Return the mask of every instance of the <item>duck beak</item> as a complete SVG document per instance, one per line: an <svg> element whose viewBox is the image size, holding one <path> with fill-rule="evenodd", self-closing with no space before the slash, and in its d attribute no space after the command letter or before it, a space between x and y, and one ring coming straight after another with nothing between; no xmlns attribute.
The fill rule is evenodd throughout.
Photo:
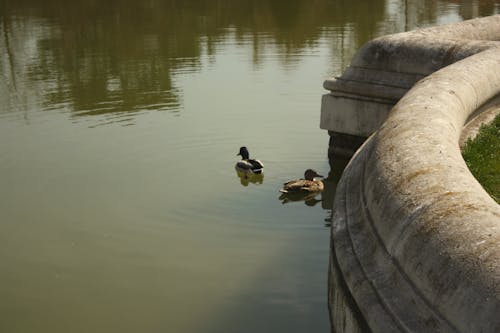
<svg viewBox="0 0 500 333"><path fill-rule="evenodd" d="M319 177L324 178L324 176L319 174L316 174L316 177Z"/></svg>

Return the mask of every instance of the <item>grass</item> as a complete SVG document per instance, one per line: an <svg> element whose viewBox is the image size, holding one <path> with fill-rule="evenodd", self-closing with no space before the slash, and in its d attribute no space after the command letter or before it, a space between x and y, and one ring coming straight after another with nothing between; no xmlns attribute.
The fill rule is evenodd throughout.
<svg viewBox="0 0 500 333"><path fill-rule="evenodd" d="M495 201L499 204L500 196L500 114L495 117L493 122L481 127L477 136L472 140L468 140L462 152L465 161L468 167L474 176Z"/></svg>

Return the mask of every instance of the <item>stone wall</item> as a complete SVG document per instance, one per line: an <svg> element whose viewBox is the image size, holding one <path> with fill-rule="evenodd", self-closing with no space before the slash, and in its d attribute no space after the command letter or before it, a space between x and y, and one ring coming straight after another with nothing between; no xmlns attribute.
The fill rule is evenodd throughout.
<svg viewBox="0 0 500 333"><path fill-rule="evenodd" d="M338 267L331 267L330 290L340 278L345 286L344 294L355 303L355 310L347 315L341 312L330 292L330 307L333 320L352 322L353 313L360 313L367 330L380 332L500 332L500 207L471 175L461 155L459 141L464 124L485 104L497 100L500 93L500 43L476 40L457 41L446 37L459 33L466 39L500 40L500 15L447 26L384 37L362 48L353 61L356 66L379 68L386 67L390 71L412 71L416 76L432 73L419 81L399 100L380 127L363 145L352 158L337 187L332 226L332 260ZM424 52L426 39L430 49L429 53ZM416 60L406 64L405 57ZM343 330L333 325L337 333Z"/></svg>
<svg viewBox="0 0 500 333"><path fill-rule="evenodd" d="M457 61L490 48L498 47L500 38L500 15L499 15L442 26L435 27L381 37L373 40L363 46L356 54L350 65L340 77L329 79L324 82L324 88L331 92L322 96L320 128L328 130L332 138L333 151L343 155L354 152L359 146L359 140L349 140L346 146L342 136L366 138L379 128L392 108L415 83L432 73Z"/></svg>

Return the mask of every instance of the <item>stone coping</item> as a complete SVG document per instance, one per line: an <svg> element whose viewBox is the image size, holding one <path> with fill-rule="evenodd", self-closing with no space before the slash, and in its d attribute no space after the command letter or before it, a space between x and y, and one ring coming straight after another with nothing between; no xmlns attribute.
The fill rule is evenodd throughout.
<svg viewBox="0 0 500 333"><path fill-rule="evenodd" d="M363 45L353 58L348 68L338 77L325 80L323 86L330 93L323 95L320 122L320 128L334 132L367 137L379 128L387 116L389 111L412 87L415 83L434 72L455 62L486 50L500 46L500 14L462 22L379 37Z"/></svg>
<svg viewBox="0 0 500 333"><path fill-rule="evenodd" d="M355 155L345 170L337 188L332 227L332 256L335 256L347 286L372 332L500 332L500 207L484 190L471 174L462 158L459 146L459 139L464 125L480 107L500 94L500 45L496 42L467 42L485 48L465 56L468 45L455 54L459 59L421 80L397 103L379 130L372 135ZM495 29L500 30L500 14L489 18L463 22L465 38L499 40L500 34L492 35L487 25L496 24ZM416 35L424 35L433 48L433 33L441 37L456 30L456 24L452 30L450 26L432 28L410 34L411 39ZM394 47L396 38L405 39L405 33L387 37ZM370 63L369 59L359 56L352 61ZM404 54L399 63L391 62L390 66L404 66ZM426 46L421 39L418 48ZM392 52L399 53L396 47Z"/></svg>

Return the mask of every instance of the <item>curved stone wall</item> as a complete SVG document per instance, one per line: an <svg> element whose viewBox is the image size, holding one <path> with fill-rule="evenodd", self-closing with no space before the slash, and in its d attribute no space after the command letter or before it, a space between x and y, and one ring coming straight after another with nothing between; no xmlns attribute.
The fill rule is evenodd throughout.
<svg viewBox="0 0 500 333"><path fill-rule="evenodd" d="M334 134L366 138L379 128L393 107L416 82L436 71L462 59L486 50L500 46L500 15L496 15L457 23L380 37L367 43L357 52L350 65L341 76L326 80L322 86L331 92L322 96L320 127Z"/></svg>
<svg viewBox="0 0 500 333"><path fill-rule="evenodd" d="M458 143L463 126L479 107L500 94L500 49L497 42L485 42L483 50L469 54L457 52L453 64L445 67L419 81L395 106L379 130L373 134L351 160L338 185L335 199L332 229L332 254L339 267L346 285L366 323L373 332L500 332L500 207L483 189L471 174L462 158ZM476 33L473 26L468 33L476 39L483 29ZM500 39L484 32L484 39ZM361 56L352 60L371 62ZM470 42L476 46L484 42ZM395 37L389 37L393 46ZM495 22L500 23L500 15Z"/></svg>

